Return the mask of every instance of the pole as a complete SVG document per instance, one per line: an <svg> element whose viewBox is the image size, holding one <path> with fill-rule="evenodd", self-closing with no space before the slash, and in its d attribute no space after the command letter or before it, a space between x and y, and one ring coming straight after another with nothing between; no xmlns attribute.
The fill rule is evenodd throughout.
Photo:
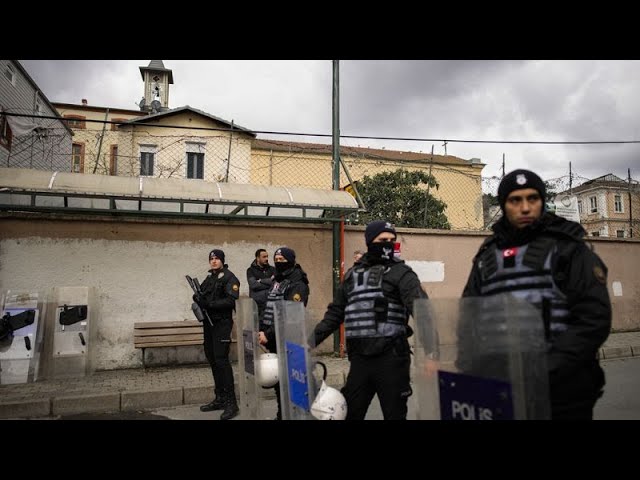
<svg viewBox="0 0 640 480"><path fill-rule="evenodd" d="M231 125L231 129L229 139L228 156L227 161L227 165L225 177L225 182L228 182L229 174L230 170L230 166L231 158L230 160L231 151L232 137L234 122L234 120L232 120Z"/></svg>
<svg viewBox="0 0 640 480"><path fill-rule="evenodd" d="M569 192L571 196L572 194L572 164L573 163L569 162Z"/></svg>
<svg viewBox="0 0 640 480"><path fill-rule="evenodd" d="M632 182L630 172L630 168L628 168L628 196L629 220L629 226L630 228L629 233L629 237L633 239L633 225L632 202Z"/></svg>
<svg viewBox="0 0 640 480"><path fill-rule="evenodd" d="M432 143L430 164L429 173L429 180L427 186L427 190L425 198L425 206L423 224L423 228L426 228L427 224L428 210L428 204L430 189L430 185L432 170L433 159L434 147Z"/></svg>
<svg viewBox="0 0 640 480"><path fill-rule="evenodd" d="M333 190L340 190L340 142L339 115L339 60L333 60L333 77L332 100L332 150L333 154L332 185ZM334 302L340 285L341 271L341 261L340 255L341 235L340 222L333 222L333 296ZM340 354L340 332L334 332L334 353Z"/></svg>
<svg viewBox="0 0 640 480"><path fill-rule="evenodd" d="M99 143L97 156L95 165L92 173L96 173L97 168L100 157L103 139L104 138L106 126L108 118L109 108L107 108L105 113L105 117Z"/></svg>

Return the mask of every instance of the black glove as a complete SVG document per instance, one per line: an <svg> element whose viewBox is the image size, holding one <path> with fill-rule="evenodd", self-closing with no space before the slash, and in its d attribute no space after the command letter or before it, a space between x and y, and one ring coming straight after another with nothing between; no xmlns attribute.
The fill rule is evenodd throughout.
<svg viewBox="0 0 640 480"><path fill-rule="evenodd" d="M198 304L201 308L205 308L206 306L206 302L204 298L201 294L195 293L194 293L192 297L193 301Z"/></svg>

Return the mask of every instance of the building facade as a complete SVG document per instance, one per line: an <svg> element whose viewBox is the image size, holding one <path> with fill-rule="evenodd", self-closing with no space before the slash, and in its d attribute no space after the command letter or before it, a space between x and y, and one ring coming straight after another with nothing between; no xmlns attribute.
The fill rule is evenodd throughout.
<svg viewBox="0 0 640 480"><path fill-rule="evenodd" d="M484 228L481 173L484 166L479 159L466 160L449 155L433 155L417 152L398 151L358 147L340 146L340 155L349 172L351 180L347 177L345 170L341 169L340 186L343 187L353 182L361 181L365 176L370 176L399 169L414 170L432 174L440 186L436 189L432 189L428 192L446 204L445 213L452 229L461 230L480 230ZM332 188L332 145L256 139L253 143L251 155L251 183L267 185L296 185L311 188Z"/></svg>
<svg viewBox="0 0 640 480"><path fill-rule="evenodd" d="M640 217L640 189L637 182L628 182L610 173L588 181L573 189L572 194L577 196L580 221L589 236L593 236L627 238L633 236L639 236L638 228Z"/></svg>
<svg viewBox="0 0 640 480"><path fill-rule="evenodd" d="M41 170L66 171L71 170L71 158L72 130L63 123L56 110L36 83L17 60L0 60L0 167L32 168ZM25 116L6 115L5 113Z"/></svg>

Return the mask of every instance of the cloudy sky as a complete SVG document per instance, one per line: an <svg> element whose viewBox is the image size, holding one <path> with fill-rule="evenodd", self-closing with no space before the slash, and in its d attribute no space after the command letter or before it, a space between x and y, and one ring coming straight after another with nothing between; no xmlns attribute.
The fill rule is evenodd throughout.
<svg viewBox="0 0 640 480"><path fill-rule="evenodd" d="M341 144L429 152L433 144L435 153L445 154L441 139L449 139L446 153L466 159L477 157L487 164L482 176L499 176L504 153L507 172L516 168L531 168L547 179L568 175L570 161L574 174L590 179L610 172L625 178L629 167L634 179L640 179L640 144L558 145L457 143L451 140L564 142L640 140L640 61L370 61L344 61L340 63L340 129L342 135L423 139L436 139L425 141L398 141L342 138ZM170 87L170 108L189 105L256 131L286 132L330 135L332 130L332 60L294 61L228 61L164 60L165 67L173 70L174 84ZM52 102L80 103L83 97L92 105L136 109L144 90L138 66L148 66L150 60L44 60L23 60L23 65ZM288 140L329 143L331 138L292 136ZM260 133L258 138L283 138Z"/></svg>

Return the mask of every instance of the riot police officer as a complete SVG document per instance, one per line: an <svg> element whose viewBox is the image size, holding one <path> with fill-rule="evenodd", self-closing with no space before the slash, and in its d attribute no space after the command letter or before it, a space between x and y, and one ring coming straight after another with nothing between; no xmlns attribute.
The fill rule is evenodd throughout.
<svg viewBox="0 0 640 480"><path fill-rule="evenodd" d="M311 338L317 346L344 322L348 356L350 361L350 369L346 383L342 390L347 402L347 420L363 420L374 395L378 395L385 420L406 420L408 398L412 393L410 385L410 347L407 339L413 333L408 324L409 315L413 312L413 301L419 298L428 298L415 272L403 261L394 257L395 228L387 221L375 221L368 224L365 231L367 251L346 274L333 302L328 307L323 319L314 330Z"/></svg>
<svg viewBox="0 0 640 480"><path fill-rule="evenodd" d="M296 263L295 251L287 247L279 247L274 254L274 264L276 272L274 276L274 281L268 294L266 307L260 319L259 343L273 353L277 353L276 337L274 319L274 302L281 300L303 302L306 308L309 294L309 282L306 274L300 265ZM279 382L274 387L276 394L278 408L276 419L281 421L281 403Z"/></svg>
<svg viewBox="0 0 640 480"><path fill-rule="evenodd" d="M592 419L595 403L602 394L604 374L596 356L598 350L607 338L611 327L611 305L606 284L607 267L584 241L585 232L581 225L544 211L546 188L539 176L528 170L515 170L504 177L499 186L498 193L499 202L504 215L493 227L494 234L485 241L476 256L463 296L486 296L507 292L530 303L540 310L547 337L549 380L552 419Z"/></svg>
<svg viewBox="0 0 640 480"><path fill-rule="evenodd" d="M202 308L206 310L213 324L211 326L207 321L203 322L204 330L204 351L212 370L215 387L215 397L213 401L200 407L201 411L206 412L216 410L223 410L220 419L227 420L236 416L239 412L234 389L233 371L229 359L232 327L233 323L232 314L235 309L235 303L239 296L239 281L224 262L226 257L221 249L214 249L209 253L210 273L201 285L201 295L194 293L193 300Z"/></svg>

